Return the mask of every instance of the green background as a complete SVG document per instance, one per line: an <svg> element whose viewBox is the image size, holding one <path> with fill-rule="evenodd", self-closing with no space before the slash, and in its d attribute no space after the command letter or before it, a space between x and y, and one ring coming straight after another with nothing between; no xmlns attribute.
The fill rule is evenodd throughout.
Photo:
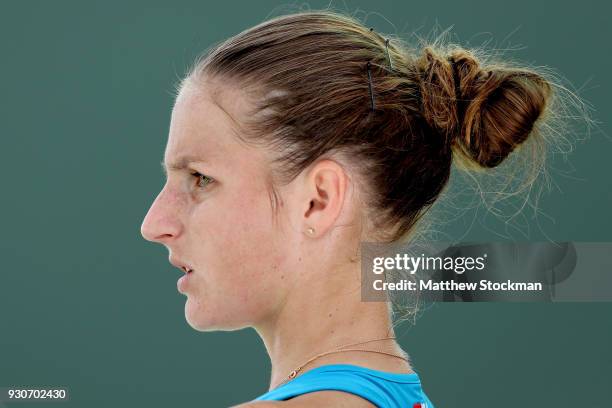
<svg viewBox="0 0 612 408"><path fill-rule="evenodd" d="M167 136L174 83L197 53L214 43L278 13L279 2L129 1L3 1L0 7L0 79L1 179L0 386L68 386L71 402L47 405L79 407L135 406L223 407L252 399L267 390L270 364L262 343L252 329L230 332L197 333L184 321L184 297L175 291L179 273L168 263L166 248L143 240L138 231L144 215L164 182L159 166ZM612 364L612 303L567 303L563 304L439 304L425 312L413 327L404 327L400 338L436 407L609 407ZM594 107L601 128L569 156L572 174L555 178L558 187L540 201L540 227L532 229L528 240L610 241L612 190L610 167L609 119L612 66L610 7L603 2L380 1L333 3L337 9L369 13L366 22L380 32L428 32L434 25L449 26L462 44L481 44L488 39L494 47L519 47L511 56L536 64L553 67L565 76ZM443 227L445 232L475 242L494 238L493 229L480 214L481 223L466 223L467 216ZM310 1L310 8L324 7L328 2Z"/></svg>

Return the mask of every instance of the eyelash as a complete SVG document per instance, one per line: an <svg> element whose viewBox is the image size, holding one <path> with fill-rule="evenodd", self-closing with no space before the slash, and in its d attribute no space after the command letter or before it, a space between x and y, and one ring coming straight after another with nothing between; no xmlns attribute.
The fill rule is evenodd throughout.
<svg viewBox="0 0 612 408"><path fill-rule="evenodd" d="M192 172L191 175L197 179L198 179L198 182L195 184L197 184L199 188L204 188L207 186L202 186L199 184L202 177L210 181L206 184L208 185L212 183L213 179L207 176L196 171L197 172Z"/></svg>

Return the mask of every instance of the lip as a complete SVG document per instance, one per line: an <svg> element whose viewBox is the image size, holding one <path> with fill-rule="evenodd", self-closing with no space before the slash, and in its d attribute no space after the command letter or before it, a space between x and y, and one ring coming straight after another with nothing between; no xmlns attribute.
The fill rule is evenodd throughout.
<svg viewBox="0 0 612 408"><path fill-rule="evenodd" d="M193 271L193 268L188 264L179 259L174 257L169 257L169 262L174 266L180 269L187 274Z"/></svg>
<svg viewBox="0 0 612 408"><path fill-rule="evenodd" d="M190 281L190 277L193 273L194 272L190 272L186 273L178 279L177 284L177 289L179 292L184 294L187 290L188 286L188 282Z"/></svg>
<svg viewBox="0 0 612 408"><path fill-rule="evenodd" d="M177 282L177 290L181 293L185 293L187 289L187 285L189 281L189 277L193 272L193 268L188 264L180 259L176 257L171 256L168 261L174 266L178 268L185 273L182 275Z"/></svg>

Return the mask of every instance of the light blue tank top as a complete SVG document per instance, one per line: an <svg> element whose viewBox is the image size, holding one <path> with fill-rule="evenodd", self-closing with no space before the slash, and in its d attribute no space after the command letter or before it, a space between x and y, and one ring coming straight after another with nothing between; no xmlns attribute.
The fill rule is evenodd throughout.
<svg viewBox="0 0 612 408"><path fill-rule="evenodd" d="M270 391L258 397L253 401L266 400L280 401L311 392L327 390L334 390L347 392L364 398L380 408L435 408L422 389L419 377L416 373L394 373L376 370L351 364L330 364L316 367Z"/></svg>

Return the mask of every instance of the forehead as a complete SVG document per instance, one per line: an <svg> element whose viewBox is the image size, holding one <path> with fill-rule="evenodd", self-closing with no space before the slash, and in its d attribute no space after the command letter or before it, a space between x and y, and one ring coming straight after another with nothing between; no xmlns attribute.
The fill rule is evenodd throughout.
<svg viewBox="0 0 612 408"><path fill-rule="evenodd" d="M186 84L180 91L177 97L172 111L169 135L164 160L168 164L186 156L192 157L198 157L204 161L220 163L221 161L226 162L234 155L243 153L244 147L240 145L239 139L235 136L238 131L238 119L246 108L244 98L232 89L224 89L222 93L215 87L204 84L199 85Z"/></svg>

